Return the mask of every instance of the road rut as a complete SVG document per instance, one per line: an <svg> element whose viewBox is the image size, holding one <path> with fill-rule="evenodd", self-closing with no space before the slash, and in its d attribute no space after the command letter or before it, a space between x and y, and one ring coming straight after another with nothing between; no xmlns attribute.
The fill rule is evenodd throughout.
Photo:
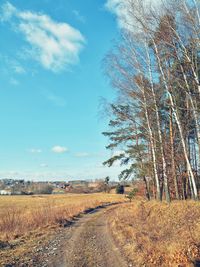
<svg viewBox="0 0 200 267"><path fill-rule="evenodd" d="M72 226L68 236L66 236L66 239L63 244L60 252L56 258L51 260L51 265L49 261L48 266L55 267L127 267L128 265L125 261L121 255L119 250L113 241L109 231L108 222L107 218L109 214L114 209L118 207L116 206L112 207L109 207L95 211L94 211L89 214L85 215L81 218Z"/></svg>

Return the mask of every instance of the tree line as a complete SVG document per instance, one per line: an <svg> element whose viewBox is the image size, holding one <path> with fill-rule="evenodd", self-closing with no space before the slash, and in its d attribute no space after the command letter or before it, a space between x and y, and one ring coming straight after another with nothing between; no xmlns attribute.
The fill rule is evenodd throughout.
<svg viewBox="0 0 200 267"><path fill-rule="evenodd" d="M153 6L142 0L127 0L123 5L123 25L119 39L113 48L106 56L104 62L104 67L112 85L117 90L117 99L110 106L110 114L109 131L102 133L110 139L107 148L113 150L120 149L121 153L110 158L104 164L110 166L116 161L120 161L121 165L126 165L125 169L119 174L119 179L139 178L143 180L146 191L147 199L155 198L159 200L166 199L168 203L173 199L186 199L191 198L197 200L200 187L199 165L200 157L200 26L200 3L195 0L169 0L163 1L160 7Z"/></svg>

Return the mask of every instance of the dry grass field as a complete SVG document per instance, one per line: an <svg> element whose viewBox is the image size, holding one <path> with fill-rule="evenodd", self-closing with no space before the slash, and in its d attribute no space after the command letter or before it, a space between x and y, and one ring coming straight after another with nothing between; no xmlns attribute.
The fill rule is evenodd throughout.
<svg viewBox="0 0 200 267"><path fill-rule="evenodd" d="M124 197L119 195L99 193L100 194L78 194L56 195L23 196L1 196L0 199L0 266L4 266L9 262L24 258L37 248L37 246L43 244L44 247L48 242L49 239L54 238L55 233L59 230L60 226L64 225L74 217L88 209L93 208L106 203L110 203L124 201Z"/></svg>
<svg viewBox="0 0 200 267"><path fill-rule="evenodd" d="M109 218L109 224L113 236L122 249L123 254L136 266L187 267L194 266L194 262L200 259L200 202L188 201L174 201L170 205L153 201L148 202L139 198L130 203L125 203L113 210ZM123 202L126 200L124 196L113 194L98 193L100 194L78 194L56 195L24 196L5 196L0 197L0 267L11 259L24 257L40 244L48 243L49 238L53 237L58 229L74 217L88 209L93 208L106 203ZM4 248L4 244L9 244Z"/></svg>
<svg viewBox="0 0 200 267"><path fill-rule="evenodd" d="M165 203L161 204L155 201L150 202L146 202L142 200L136 200L132 203L123 205L118 209L115 210L113 215L110 219L111 230L115 238L123 249L123 253L134 263L133 266L164 266L185 267L194 266L194 262L197 262L200 257L200 202L187 201L173 202L169 205Z"/></svg>
<svg viewBox="0 0 200 267"><path fill-rule="evenodd" d="M60 231L60 226L64 225L74 217L88 209L93 208L106 203L122 202L125 200L124 196L114 194L99 193L95 194L77 194L55 195L24 196L1 196L0 199L0 266L5 266L6 263L16 259L26 258L32 251L36 249L38 245L43 245L45 247L49 240L54 237L57 231Z"/></svg>
<svg viewBox="0 0 200 267"><path fill-rule="evenodd" d="M15 239L36 229L49 226L55 225L59 225L63 224L70 219L75 216L87 209L96 207L105 203L110 203L118 201L124 201L124 198L118 195L112 194L100 194L78 194L58 195L24 196L0 196L0 241L9 241Z"/></svg>

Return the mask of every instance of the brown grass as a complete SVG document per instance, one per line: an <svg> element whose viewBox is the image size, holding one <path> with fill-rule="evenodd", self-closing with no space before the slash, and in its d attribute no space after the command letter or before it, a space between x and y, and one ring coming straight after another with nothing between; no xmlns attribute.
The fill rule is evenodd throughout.
<svg viewBox="0 0 200 267"><path fill-rule="evenodd" d="M133 266L161 266L165 267L172 266L177 266L181 267L186 266L193 266L194 261L200 258L200 203L198 202L186 201L174 202L170 205L163 203L161 204L157 202L146 202L142 200L137 200L130 204L126 204L115 210L113 215L110 219L111 230L117 242L121 244L124 252L129 259L134 263Z"/></svg>
<svg viewBox="0 0 200 267"><path fill-rule="evenodd" d="M85 210L109 202L123 201L125 199L123 197L111 194L102 194L74 195L76 194L70 195L42 196L0 196L0 241L12 241L12 240L28 234L32 231L36 230L40 228L47 228L48 226L52 226L61 225L65 223L73 217L79 214Z"/></svg>

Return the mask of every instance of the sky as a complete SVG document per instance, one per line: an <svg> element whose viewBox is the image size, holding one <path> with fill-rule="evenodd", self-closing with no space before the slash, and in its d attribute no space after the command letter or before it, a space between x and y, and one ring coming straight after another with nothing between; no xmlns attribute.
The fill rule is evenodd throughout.
<svg viewBox="0 0 200 267"><path fill-rule="evenodd" d="M117 21L115 15L119 15L119 0L59 0L55 1L49 0L14 0L6 1L0 0L0 119L1 130L0 135L0 178L22 178L28 180L56 180L79 179L95 179L102 178L108 175L116 180L121 168L118 163L113 168L102 167L102 162L109 158L114 152L107 151L105 147L109 142L101 133L107 130L108 119L103 112L102 99L106 99L110 102L114 99L115 94L103 72L102 61L107 52L112 48L113 40L119 35L119 20Z"/></svg>

